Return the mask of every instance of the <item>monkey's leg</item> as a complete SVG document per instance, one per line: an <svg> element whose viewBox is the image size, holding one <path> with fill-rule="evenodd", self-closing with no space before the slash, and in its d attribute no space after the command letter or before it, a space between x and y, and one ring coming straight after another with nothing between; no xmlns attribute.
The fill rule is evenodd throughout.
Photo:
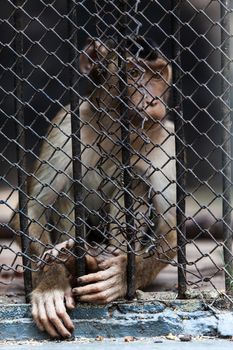
<svg viewBox="0 0 233 350"><path fill-rule="evenodd" d="M50 235L43 226L45 227L46 223L44 216L40 210L40 205L33 205L31 201L29 204L29 217L33 217L37 218L41 217L37 224L32 222L29 228L29 236L38 238L41 243L31 243L30 248L30 253L32 256L32 263L31 263L33 271L32 273L33 291L31 295L32 311L33 318L38 327L41 331L45 331L52 337L57 337L61 336L65 337L69 337L74 328L71 320L65 308L72 309L76 306L72 294L70 282L68 278L67 272L64 266L50 266L46 272L38 271L37 258L43 253L45 245L51 244ZM17 213L12 220L11 225L15 231L19 231L19 218ZM20 236L17 235L17 243L21 246Z"/></svg>
<svg viewBox="0 0 233 350"><path fill-rule="evenodd" d="M44 252L48 244L51 245L51 233L46 226L47 222L47 212L51 216L50 211L55 212L55 204L58 198L63 191L71 186L71 162L70 157L71 143L69 139L70 131L70 118L68 114L64 119L66 113L62 110L53 121L54 125L59 127L52 127L48 133L47 138L43 143L39 157L40 160L36 162L34 172L29 179L29 200L28 205L29 229L29 235L32 240L30 247L30 252L34 260L32 267L34 271L32 275L33 285L33 291L31 295L32 311L33 318L39 328L46 331L53 337L69 337L74 327L66 308L72 309L75 305L68 274L64 265L58 265L50 266L46 272L39 271L37 264L39 258Z"/></svg>
<svg viewBox="0 0 233 350"><path fill-rule="evenodd" d="M65 308L71 309L75 307L75 303L73 298L69 279L69 275L64 265L52 265L48 267L47 271L39 271L37 264L39 256L41 256L44 250L43 246L51 243L49 233L44 230L41 233L38 224L36 228L33 224L30 228L30 233L35 232L35 229L41 243L31 243L31 253L34 258L34 262L31 264L34 271L32 275L33 283L33 291L31 295L32 313L33 318L40 330L45 331L52 337L69 337L74 328L73 324ZM40 225L42 225L42 220L40 220Z"/></svg>

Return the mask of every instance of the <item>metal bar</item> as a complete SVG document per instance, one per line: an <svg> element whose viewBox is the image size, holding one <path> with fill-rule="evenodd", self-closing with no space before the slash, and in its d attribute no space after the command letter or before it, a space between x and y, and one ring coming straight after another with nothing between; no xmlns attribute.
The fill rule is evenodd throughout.
<svg viewBox="0 0 233 350"><path fill-rule="evenodd" d="M135 238L133 211L133 199L130 192L131 190L130 161L131 156L130 145L130 133L129 129L130 125L128 115L128 111L125 105L127 105L127 77L126 54L126 40L127 14L127 2L123 0L119 0L119 9L121 13L118 24L119 36L119 56L118 60L119 72L119 88L121 92L120 98L122 102L120 105L121 125L122 154L123 178L124 190L125 212L127 236L128 243L127 250L127 256L128 260L127 267L127 298L130 300L134 298L136 287L136 276L135 253L134 255L135 247Z"/></svg>
<svg viewBox="0 0 233 350"><path fill-rule="evenodd" d="M22 12L20 8L24 1L21 0L16 0L15 4L17 8L14 14L14 22L16 33L15 35L14 46L16 52L15 73L16 75L14 83L15 87L15 101L14 105L15 111L15 117L18 122L16 125L16 137L18 142L17 149L17 160L20 165L17 170L18 176L19 200L19 213L20 223L21 241L23 256L22 255L24 270L24 281L26 302L30 303L29 294L31 293L32 289L31 262L27 256L29 253L29 249L30 239L28 233L27 204L27 175L25 169L26 169L25 144L24 112L22 100L23 98L23 81L22 83L23 75L23 38L22 29L23 31Z"/></svg>
<svg viewBox="0 0 233 350"><path fill-rule="evenodd" d="M232 246L233 240L232 240L231 217L231 212L232 208L231 203L232 171L231 154L232 147L231 142L231 137L232 123L230 107L230 84L229 80L230 76L230 24L230 16L228 12L230 8L230 0L223 0L220 5L221 9L220 13L221 15L221 44L222 42L221 51L222 49L221 58L221 68L223 76L221 80L221 88L223 99L221 106L222 123L223 127L222 142L222 146L223 150L222 155L223 177L223 208L222 206L223 214L224 240L223 252L224 250L224 261L226 269L225 276L225 284L226 292L233 292L233 267Z"/></svg>
<svg viewBox="0 0 233 350"><path fill-rule="evenodd" d="M81 126L79 108L79 98L78 94L75 90L75 85L77 84L78 76L77 74L78 70L78 56L77 52L78 44L77 30L72 23L78 23L77 10L77 2L72 0L68 0L68 10L69 16L68 25L69 40L70 44L69 46L70 64L70 106L71 120L72 142L73 171L74 187L75 214L75 237L76 241L75 252L77 258L76 265L76 276L79 277L86 274L85 259L85 212L83 204L82 168L81 155Z"/></svg>
<svg viewBox="0 0 233 350"><path fill-rule="evenodd" d="M179 67L181 67L181 55L180 44L181 40L180 35L180 24L177 18L180 18L181 6L182 0L172 0L172 7L174 12L172 19L172 30L174 38L173 43L173 79L174 83L173 94L173 99L174 107L173 109L175 126L176 144L176 166L177 188L176 208L177 228L177 242L178 250L177 254L178 262L178 294L179 298L184 298L186 290L186 231L184 222L185 218L185 188L186 184L185 177L185 166L184 125L182 111L182 100L181 96L182 86L181 76Z"/></svg>

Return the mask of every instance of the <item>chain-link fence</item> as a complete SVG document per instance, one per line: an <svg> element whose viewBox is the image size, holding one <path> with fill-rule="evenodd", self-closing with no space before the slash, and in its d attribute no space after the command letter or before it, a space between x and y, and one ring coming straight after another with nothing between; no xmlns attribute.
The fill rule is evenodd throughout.
<svg viewBox="0 0 233 350"><path fill-rule="evenodd" d="M180 298L196 295L205 296L206 291L215 291L207 297L217 300L224 295L231 302L232 284L232 228L231 224L232 156L231 136L232 38L232 1L139 1L72 0L62 1L1 0L0 29L1 173L1 207L0 278L2 302L20 302L26 290L26 297L54 268L49 287L53 286L65 271L78 276L106 271L114 264L118 264L121 272L120 293L112 295L133 297L137 288L178 292Z"/></svg>

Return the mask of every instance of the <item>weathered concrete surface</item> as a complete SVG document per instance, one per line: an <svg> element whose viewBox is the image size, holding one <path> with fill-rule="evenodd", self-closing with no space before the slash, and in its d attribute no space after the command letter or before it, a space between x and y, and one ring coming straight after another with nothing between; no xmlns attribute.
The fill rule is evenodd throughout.
<svg viewBox="0 0 233 350"><path fill-rule="evenodd" d="M121 302L115 303L105 306L97 306L81 304L74 310L70 313L75 325L74 337L78 337L95 338L97 335L109 338L122 337L130 335L136 337L149 337L162 336L171 333L175 335L184 334L190 334L193 336L233 336L233 311L223 311L215 312L212 310L206 310L206 306L201 300L177 300L147 301L146 300L129 303ZM23 305L4 305L0 307L0 340L21 340L34 339L38 340L49 339L45 333L39 331L31 319L30 305L21 304Z"/></svg>
<svg viewBox="0 0 233 350"><path fill-rule="evenodd" d="M97 341L93 340L85 340L71 341L69 342L63 341L59 343L54 341L52 342L35 342L8 344L10 343L0 345L1 350L47 350L93 350L139 350L181 350L222 350L232 350L233 342L229 340L215 339L217 340L209 339L194 340L185 343L178 340L172 341L165 339L144 339L135 341L128 343L124 342L124 340L120 339Z"/></svg>

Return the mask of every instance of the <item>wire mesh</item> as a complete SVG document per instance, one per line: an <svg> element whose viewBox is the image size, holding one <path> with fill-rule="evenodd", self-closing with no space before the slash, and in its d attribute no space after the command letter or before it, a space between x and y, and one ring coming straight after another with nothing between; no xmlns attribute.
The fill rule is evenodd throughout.
<svg viewBox="0 0 233 350"><path fill-rule="evenodd" d="M70 265L78 277L92 271L88 264L92 256L100 269L98 259L106 260L127 255L127 277L128 299L133 298L136 289L175 291L179 297L200 296L217 300L223 296L232 302L232 226L231 221L232 159L231 128L232 106L232 7L231 1L128 1L60 1L2 0L0 19L0 65L1 203L0 282L2 302L20 301L24 292L28 295L42 275L41 265L65 267L70 274ZM173 81L157 68L155 82L167 86L160 94L152 95L148 87L142 87L139 77L155 73L151 63L159 59L168 63L162 68L166 71L172 64ZM146 99L150 100L149 105L160 102L165 111L160 119L151 115ZM66 247L56 245L68 240Z"/></svg>

